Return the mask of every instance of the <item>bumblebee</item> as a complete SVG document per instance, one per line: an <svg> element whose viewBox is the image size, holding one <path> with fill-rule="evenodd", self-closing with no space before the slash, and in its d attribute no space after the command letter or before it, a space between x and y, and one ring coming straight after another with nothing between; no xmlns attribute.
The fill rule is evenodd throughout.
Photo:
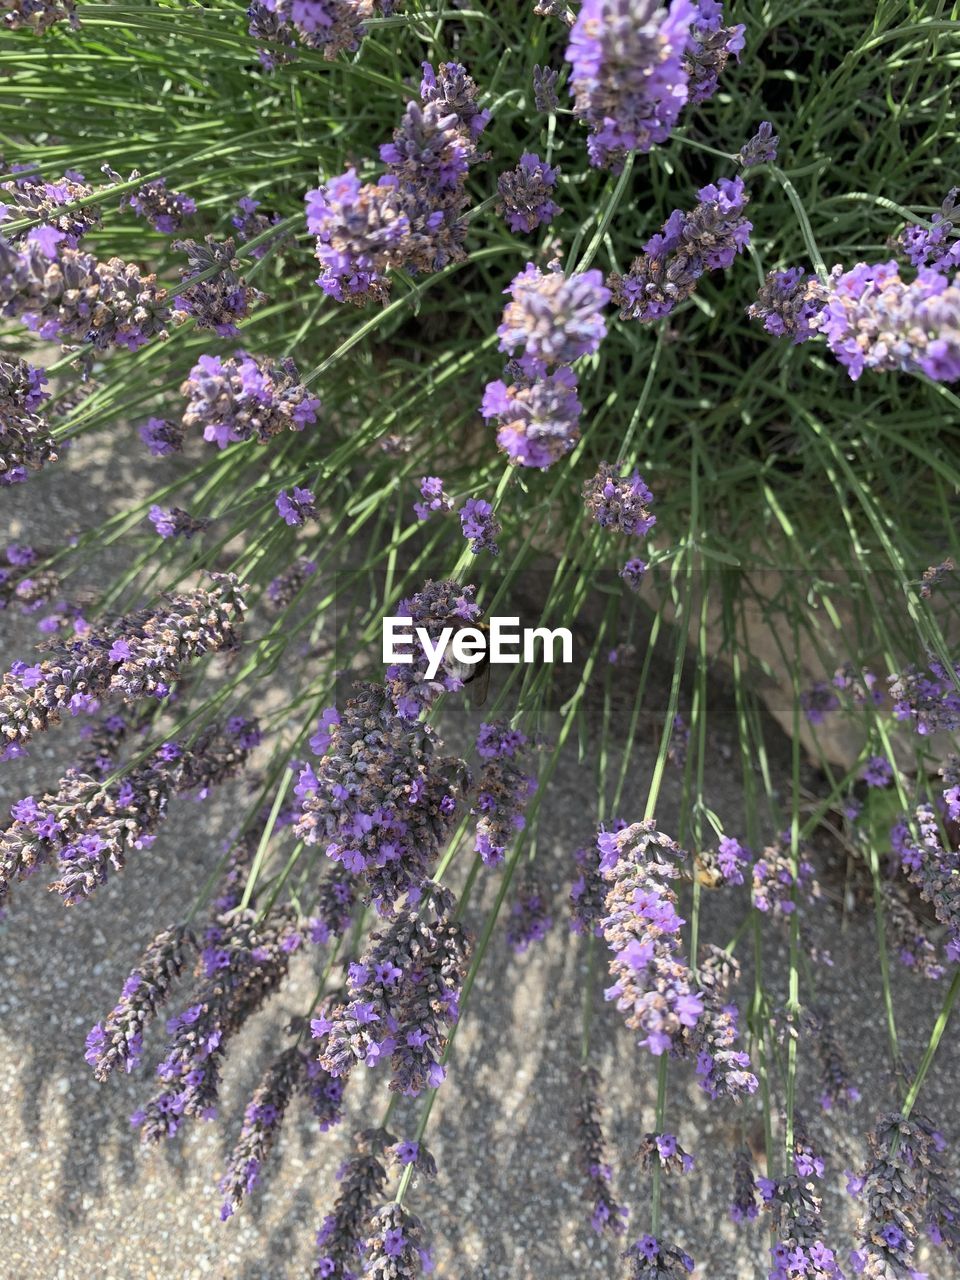
<svg viewBox="0 0 960 1280"><path fill-rule="evenodd" d="M444 658L444 664L447 670L469 688L472 705L478 708L484 705L488 697L490 680L489 625L482 621L466 622L458 617L450 617L446 623L454 626L454 636L463 630L476 630L483 634L486 641L485 649L476 662L469 664L459 662L451 655Z"/></svg>

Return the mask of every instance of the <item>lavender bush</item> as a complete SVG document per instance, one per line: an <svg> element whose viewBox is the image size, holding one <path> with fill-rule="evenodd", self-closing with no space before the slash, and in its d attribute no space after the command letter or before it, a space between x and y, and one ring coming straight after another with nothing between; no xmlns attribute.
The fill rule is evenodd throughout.
<svg viewBox="0 0 960 1280"><path fill-rule="evenodd" d="M215 1118L236 1043L301 970L316 992L260 1054L242 1114L221 1117L230 1134L212 1218L242 1215L265 1182L297 1111L345 1156L335 1184L308 1188L318 1225L312 1275L348 1280L466 1273L431 1231L432 1104L463 1062L455 1041L499 933L513 961L497 978L509 990L558 936L578 968L579 1000L563 1015L580 1060L567 1111L571 1222L599 1236L606 1275L648 1280L720 1274L672 1192L702 1161L677 1138L689 1111L729 1165L729 1185L711 1187L707 1215L731 1217L753 1275L884 1280L956 1275L960 1208L950 1182L951 1118L927 1119L921 1096L936 1054L948 1055L960 975L960 634L956 577L960 344L959 122L946 82L960 55L960 21L941 6L620 0L490 6L385 0L259 0L198 5L2 0L4 84L23 105L0 158L0 499L17 517L0 555L0 611L36 629L37 651L6 654L0 689L0 770L63 739L75 756L31 795L4 786L0 904L14 940L21 901L44 883L73 911L116 876L164 876L165 819L192 800L240 796L218 858L197 847L196 900L150 939L77 1052L105 1087L151 1063L133 1124L148 1145ZM831 963L814 927L841 897L872 920L876 947L860 961L882 993L875 1015L888 1041L881 1096L861 1097L857 1026L829 1014L820 998ZM33 545L30 524L56 471L82 476L86 448L130 439L148 479L89 528L65 528L60 546ZM574 629L574 662L469 668L434 647L518 612L529 627ZM631 1174L614 1155L624 1119L607 1108L608 1045L625 1043L656 1095ZM726 767L743 791L742 826L724 828L705 776L714 751L707 667L723 670L738 734ZM558 766L579 740L584 803L558 854L542 836ZM849 1213L837 1216L828 1113L858 1135L863 1167L848 1172ZM897 1019L915 978L941 992L925 1045L906 1046ZM789 731L789 787L771 779L763 702ZM387 615L423 629L401 662L384 662L380 630ZM110 582L97 567L120 544L126 560ZM833 891L830 854L848 859L843 895ZM738 923L731 937L717 931L712 896ZM681 788L680 812L666 815L666 776ZM611 729L614 698L625 703L627 732ZM652 764L638 748L646 722L654 725Z"/></svg>

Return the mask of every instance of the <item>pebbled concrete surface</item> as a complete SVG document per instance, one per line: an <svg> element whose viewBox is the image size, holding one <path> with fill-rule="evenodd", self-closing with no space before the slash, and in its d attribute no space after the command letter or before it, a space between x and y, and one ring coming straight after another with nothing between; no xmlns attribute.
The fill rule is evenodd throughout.
<svg viewBox="0 0 960 1280"><path fill-rule="evenodd" d="M85 1030L110 1007L145 940L187 911L196 887L217 861L237 784L200 810L178 803L160 838L82 907L67 909L38 882L17 887L0 933L0 1272L4 1280L195 1280L289 1280L310 1274L314 1232L335 1194L334 1173L347 1152L350 1130L380 1121L384 1098L359 1071L351 1083L347 1120L326 1136L305 1113L293 1110L261 1188L237 1217L221 1225L216 1184L251 1091L288 1016L308 1007L313 995L312 959L297 956L291 982L237 1038L228 1057L219 1122L189 1126L181 1140L144 1152L126 1119L151 1088L148 1073L97 1085L82 1058ZM553 903L554 927L544 943L515 958L498 930L460 1029L450 1074L435 1107L427 1139L440 1167L436 1184L416 1183L409 1203L434 1233L438 1275L457 1280L567 1280L621 1275L616 1247L589 1232L571 1128L580 1036L579 993L586 974L584 947L568 935L566 911L570 851L591 835L596 702L586 720L592 737L582 762L573 743L560 764L544 808L535 870ZM831 1009L864 1097L850 1116L823 1117L816 1106L815 1061L801 1054L800 1102L828 1157L825 1210L831 1240L846 1255L856 1211L842 1194L844 1169L862 1160L862 1136L876 1113L892 1105L871 915L861 906L843 909L858 881L832 848L816 852L827 900L812 922L814 940L831 948L834 966L817 970L818 998ZM758 1127L758 1107L708 1102L682 1064L670 1073L667 1125L698 1158L694 1172L664 1184L664 1233L698 1258L697 1280L738 1280L765 1275L766 1238L758 1228L735 1229L726 1214L732 1153ZM20 490L0 491L9 537L43 544L92 524L170 472L131 442L109 454L81 442L68 458ZM649 1185L632 1158L642 1135L653 1126L656 1069L607 1007L598 1009L592 1037L606 1088L606 1121L621 1199L631 1206L631 1233L648 1230ZM734 724L726 691L711 686L709 801L729 830L743 831ZM0 807L50 784L69 761L75 726L67 725L37 741L29 759L6 766L0 778ZM897 972L897 1011L906 1058L917 1062L944 990ZM958 1143L956 1038L951 1027L923 1094L922 1107ZM704 895L703 938L727 941L743 917L743 890ZM33 625L0 613L0 659L6 667L34 641ZM767 931L764 975L774 1003L786 996L785 940ZM630 779L639 811L653 761L654 737L640 732ZM671 769L665 781L660 824L673 831L680 797L680 771ZM789 760L784 739L769 726L773 775L786 786ZM628 728L627 680L613 703L614 740ZM940 1251L923 1262L933 1280L959 1274ZM397 1134L412 1134L416 1109L404 1104L393 1121ZM105 574L129 552L120 548L95 570ZM742 1004L753 984L751 964L744 963ZM466 725L453 723L446 734L455 747ZM145 1059L155 1061L161 1044L154 1034ZM490 876L480 900L489 904L496 886Z"/></svg>

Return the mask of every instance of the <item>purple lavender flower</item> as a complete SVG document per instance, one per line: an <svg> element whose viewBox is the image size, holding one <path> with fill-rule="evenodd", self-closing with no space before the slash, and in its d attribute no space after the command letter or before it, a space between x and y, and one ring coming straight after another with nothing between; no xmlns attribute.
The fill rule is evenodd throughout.
<svg viewBox="0 0 960 1280"><path fill-rule="evenodd" d="M800 705L810 724L822 724L826 716L836 710L840 705L839 701L830 684L819 681L800 693Z"/></svg>
<svg viewBox="0 0 960 1280"><path fill-rule="evenodd" d="M180 389L189 399L182 418L185 429L202 427L204 439L224 449L229 443L255 438L262 444L283 430L301 431L316 420L321 401L312 396L301 382L295 364L287 357L278 362L239 351L232 357L201 356Z"/></svg>
<svg viewBox="0 0 960 1280"><path fill-rule="evenodd" d="M577 377L570 368L562 366L552 373L531 378L525 375L518 362L512 361L507 368L510 384L500 380L487 383L481 409L484 419L497 419L497 443L502 452L522 466L545 469L569 452L580 436L579 417L582 407L577 396Z"/></svg>
<svg viewBox="0 0 960 1280"><path fill-rule="evenodd" d="M597 844L605 858L601 863L608 890L602 929L611 954L610 971L615 983L604 993L626 1016L627 1027L642 1034L639 1044L657 1056L681 1043L685 1027L694 1027L703 1012L703 999L695 992L693 976L679 952L679 931L683 921L676 912L677 896L666 882L679 874L678 860L686 856L676 843L656 830L651 820L602 835Z"/></svg>
<svg viewBox="0 0 960 1280"><path fill-rule="evenodd" d="M610 291L604 286L601 272L594 269L567 277L558 266L544 274L534 263L528 263L524 271L517 275L505 291L512 299L505 307L501 324L498 329L500 350L513 354L518 348L523 350L522 363L529 374L539 373L551 366L570 364L582 356L596 351L607 331L601 311L610 299Z"/></svg>
<svg viewBox="0 0 960 1280"><path fill-rule="evenodd" d="M300 526L308 519L316 519L317 512L315 504L315 496L311 490L294 486L292 491L289 495L286 490L281 490L276 499L276 507L283 521L289 526Z"/></svg>
<svg viewBox="0 0 960 1280"><path fill-rule="evenodd" d="M602 875L597 841L590 845L579 848L574 853L574 862L579 872L570 889L571 930L575 933L603 937L602 921L606 913L605 904L607 885ZM602 831L601 837L613 855L617 853L614 835L626 825L622 820L615 823L612 831Z"/></svg>
<svg viewBox="0 0 960 1280"><path fill-rule="evenodd" d="M162 1087L132 1119L145 1142L175 1135L185 1115L211 1119L217 1105L222 1060L230 1039L282 983L288 971L290 953L300 939L291 908L279 906L258 922L255 911L235 912L221 917L206 930L198 973L198 984L191 994L191 1003L167 1023L167 1033L172 1037L166 1056L156 1068Z"/></svg>
<svg viewBox="0 0 960 1280"><path fill-rule="evenodd" d="M64 709L76 714L99 696L117 692L129 701L147 696L165 698L187 664L205 653L236 648L245 605L236 579L231 575L211 575L212 586L184 596L169 595L159 607L144 609L104 623L67 645L51 644L48 657L31 666L17 662L0 682L0 740L21 743L59 720Z"/></svg>
<svg viewBox="0 0 960 1280"><path fill-rule="evenodd" d="M422 501L414 503L414 512L418 520L426 520L435 512L445 513L453 510L453 504L449 496L444 491L442 478L435 476L423 476L419 483L419 490Z"/></svg>
<svg viewBox="0 0 960 1280"><path fill-rule="evenodd" d="M950 239L958 209L957 198L960 193L960 187L954 187L948 192L939 211L934 214L929 228L909 223L898 238L901 249L909 261L916 267L932 267L944 271L960 269L960 239Z"/></svg>
<svg viewBox="0 0 960 1280"><path fill-rule="evenodd" d="M864 369L921 373L935 381L953 381L960 377L960 274L951 281L949 276L929 267L919 269L916 279L908 284L901 279L897 263L891 261L870 266L860 262L848 271L835 267L827 283L825 306L813 324L824 334L831 352L845 366L852 381L859 379Z"/></svg>
<svg viewBox="0 0 960 1280"><path fill-rule="evenodd" d="M552 925L552 919L547 902L542 892L532 883L527 882L521 885L513 902L506 926L506 934L507 942L518 955L524 953L532 944L544 940Z"/></svg>
<svg viewBox="0 0 960 1280"><path fill-rule="evenodd" d="M504 217L511 231L529 233L549 222L562 210L551 197L556 185L558 170L543 162L537 154L524 151L516 168L501 174L498 180L498 201L495 212Z"/></svg>
<svg viewBox="0 0 960 1280"><path fill-rule="evenodd" d="M797 894L801 892L812 898L820 897L819 886L815 878L813 865L807 860L799 859L796 876L793 867L793 861L788 850L779 843L775 843L765 848L754 864L752 872L752 902L757 909L774 918L782 918L793 914L797 906Z"/></svg>
<svg viewBox="0 0 960 1280"><path fill-rule="evenodd" d="M359 960L348 969L348 1000L311 1022L311 1032L320 1043L319 1062L334 1077L345 1078L359 1061L371 1069L389 1058L391 1066L390 1091L416 1097L426 1088L438 1088L445 1076L440 1060L447 1042L447 1028L458 1020L460 991L466 974L470 943L462 925L454 919L455 900L448 890L428 884L423 891L429 895L430 911L407 905L387 931L372 934Z"/></svg>
<svg viewBox="0 0 960 1280"><path fill-rule="evenodd" d="M892 941L897 958L901 964L930 981L938 981L943 977L945 970L940 960L938 948L930 939L904 887L895 883L884 883L882 890L887 936Z"/></svg>
<svg viewBox="0 0 960 1280"><path fill-rule="evenodd" d="M923 599L930 599L935 591L947 576L953 573L956 567L955 562L950 556L938 564L929 566L924 571L918 584L918 595Z"/></svg>
<svg viewBox="0 0 960 1280"><path fill-rule="evenodd" d="M463 242L467 230L462 215L468 201L464 183L470 167L478 158L476 142L490 115L476 105L477 87L459 63L443 63L436 72L425 62L420 90L421 104L410 102L391 142L381 145L380 156L388 171L375 183L361 184L354 168L306 194L308 229L317 236L316 254L321 264L320 287L332 298L364 303L369 297L382 302L388 295L387 273L391 267L402 267L415 272L435 271L464 257Z"/></svg>
<svg viewBox="0 0 960 1280"><path fill-rule="evenodd" d="M658 6L655 0L584 0L570 35L566 58L571 64L570 91L575 100L574 114L589 126L588 151L591 165L619 171L627 153L638 150L644 152L667 139L688 97L688 73L685 55L698 8L687 0L674 0L669 10Z"/></svg>
<svg viewBox="0 0 960 1280"><path fill-rule="evenodd" d="M284 44L296 37L306 48L321 52L326 59L333 60L342 52L356 50L363 35L363 22L374 15L374 0L259 0L255 12L251 14L251 36L272 46L276 41ZM262 20L267 14L274 19L275 26ZM261 50L261 58L265 52L269 62L273 49Z"/></svg>
<svg viewBox="0 0 960 1280"><path fill-rule="evenodd" d="M694 1260L680 1248L665 1243L648 1234L640 1238L623 1254L630 1262L629 1280L680 1280L694 1269Z"/></svg>
<svg viewBox="0 0 960 1280"><path fill-rule="evenodd" d="M739 150L737 158L742 168L747 168L766 163L772 163L776 161L779 138L773 134L773 124L768 121L762 121L756 134L751 137Z"/></svg>
<svg viewBox="0 0 960 1280"><path fill-rule="evenodd" d="M173 317L179 324L191 317L199 329L210 328L221 338L239 335L237 323L247 317L252 306L264 300L264 294L247 284L239 272L241 263L234 253L235 246L232 237L221 242L209 234L202 245L193 239L173 242L173 248L187 253L188 265L180 270L181 286L173 302Z"/></svg>
<svg viewBox="0 0 960 1280"><path fill-rule="evenodd" d="M578 1163L585 1178L584 1193L592 1204L591 1227L599 1234L605 1231L618 1235L624 1233L629 1210L617 1203L612 1194L612 1169L608 1161L602 1126L602 1109L600 1101L600 1076L594 1067L583 1067L577 1099L576 1125Z"/></svg>
<svg viewBox="0 0 960 1280"><path fill-rule="evenodd" d="M692 106L710 99L716 91L719 77L732 54L738 61L745 44L744 37L745 28L743 24L724 26L722 5L716 0L696 0L696 13L691 25L684 59L684 63L689 79L687 100ZM775 142L772 158L775 158Z"/></svg>
<svg viewBox="0 0 960 1280"><path fill-rule="evenodd" d="M954 664L953 672L948 673L938 659L929 656L927 674L910 665L899 673L888 676L889 693L893 703L893 717L900 721L911 721L919 735L926 736L939 731L953 732L960 727L960 693L957 688L957 681L960 677L960 663Z"/></svg>
<svg viewBox="0 0 960 1280"><path fill-rule="evenodd" d="M339 1120L342 1085L331 1077L303 1051L294 1045L284 1051L266 1070L245 1109L243 1126L220 1186L226 1198L221 1210L221 1218L225 1220L238 1210L244 1198L252 1192L279 1134L285 1113L296 1094L309 1092L315 1103L319 1103L325 1130Z"/></svg>
<svg viewBox="0 0 960 1280"><path fill-rule="evenodd" d="M45 419L36 411L48 394L42 389L47 380L44 372L21 359L8 360L0 356L0 486L26 479L27 474L57 460L56 446Z"/></svg>
<svg viewBox="0 0 960 1280"><path fill-rule="evenodd" d="M139 430L140 438L153 456L168 456L182 451L184 436L182 425L161 418L151 417Z"/></svg>
<svg viewBox="0 0 960 1280"><path fill-rule="evenodd" d="M607 463L601 463L596 474L585 483L583 490L584 504L590 516L602 527L636 537L644 537L656 523L656 517L649 512L648 507L653 501L653 495L636 470L627 478L621 478L618 467Z"/></svg>
<svg viewBox="0 0 960 1280"><path fill-rule="evenodd" d="M104 1081L115 1068L121 1065L128 1074L138 1065L142 1054L144 1026L152 1020L160 1006L166 1002L177 979L183 971L186 957L197 944L188 926L181 924L160 932L148 946L124 984L117 1004L102 1023L96 1024L87 1035L85 1056L98 1080Z"/></svg>
<svg viewBox="0 0 960 1280"><path fill-rule="evenodd" d="M752 224L741 214L748 200L742 177L705 186L697 192L698 204L690 213L675 209L657 234L650 238L643 247L643 256L636 258L627 274L612 273L608 279L614 303L620 308L620 318L651 322L668 314L695 291L699 279L706 271L729 268L748 243Z"/></svg>
<svg viewBox="0 0 960 1280"><path fill-rule="evenodd" d="M3 23L9 29L15 30L26 28L42 35L51 26L62 21L67 21L72 28L76 29L80 25L75 12L75 0L3 0Z"/></svg>
<svg viewBox="0 0 960 1280"><path fill-rule="evenodd" d="M534 104L537 111L546 114L555 112L559 106L559 100L556 90L558 72L547 66L534 65L532 78L534 97Z"/></svg>
<svg viewBox="0 0 960 1280"><path fill-rule="evenodd" d="M644 1137L638 1149L637 1154L641 1167L645 1172L657 1166L665 1172L681 1174L688 1172L694 1167L695 1162L694 1157L683 1149L675 1135L668 1133L647 1133Z"/></svg>
<svg viewBox="0 0 960 1280"><path fill-rule="evenodd" d="M414 636L410 653L412 662L392 664L386 670L386 684L397 713L406 719L416 719L440 694L457 690L464 684L461 676L452 666L442 665L433 678L427 678L428 658L415 633L416 627L425 629L432 643L436 644L444 628L456 628L458 623L471 624L480 617L481 609L475 602L476 590L472 585L462 586L454 580L428 580L420 590L396 605L395 616L409 620Z"/></svg>
<svg viewBox="0 0 960 1280"><path fill-rule="evenodd" d="M886 788L893 779L894 771L890 762L886 757L873 755L869 757L860 772L860 777L868 786L876 788Z"/></svg>
<svg viewBox="0 0 960 1280"><path fill-rule="evenodd" d="M514 837L525 825L524 810L529 799L537 789L536 779L522 772L517 763L528 744L527 736L501 722L482 723L478 734L477 745L484 762L477 784L477 797L471 812L477 816L476 849L486 865L496 865L503 861L507 849Z"/></svg>
<svg viewBox="0 0 960 1280"><path fill-rule="evenodd" d="M166 509L155 504L149 510L148 517L160 537L164 539L182 537L189 540L209 527L210 519L193 517L183 509L176 507Z"/></svg>
<svg viewBox="0 0 960 1280"><path fill-rule="evenodd" d="M239 231L242 244L257 238L282 220L279 213L268 214L257 212L261 202L243 195L237 202L238 212L231 217L231 224ZM248 253L253 260L259 260L263 258L284 240L284 233L279 232L265 240Z"/></svg>
<svg viewBox="0 0 960 1280"><path fill-rule="evenodd" d="M902 855L902 863L905 874L918 890L922 899L931 905L938 921L947 928L946 954L952 962L960 961L960 852L944 848L941 843L936 813L929 805L918 805L915 811L916 821L920 829L920 842Z"/></svg>
<svg viewBox="0 0 960 1280"><path fill-rule="evenodd" d="M60 247L54 258L46 251L33 232L20 252L0 236L0 305L6 315L20 317L29 329L41 338L89 343L97 352L113 346L135 351L153 338L166 336L170 313L164 289L157 287L155 275L144 275L136 265L114 257L104 263L79 250Z"/></svg>
<svg viewBox="0 0 960 1280"><path fill-rule="evenodd" d="M121 201L121 206L126 205L147 222L157 231L163 234L170 235L179 231L185 218L196 213L196 203L192 198L181 193L167 190L166 179L161 177L144 183L141 187ZM131 173L130 179L138 177L138 173Z"/></svg>
<svg viewBox="0 0 960 1280"><path fill-rule="evenodd" d="M315 1280L358 1280L359 1274L354 1268L359 1268L367 1226L376 1199L381 1194L387 1181L387 1170L381 1158L386 1148L395 1142L394 1136L383 1129L369 1129L354 1137L356 1153L342 1167L337 1176L341 1186L332 1212L326 1216L317 1235L318 1257L313 1274Z"/></svg>
<svg viewBox="0 0 960 1280"><path fill-rule="evenodd" d="M396 1202L391 1202L376 1210L370 1217L365 1248L364 1274L383 1277L394 1277L398 1280L417 1280L434 1268L426 1244L425 1232L421 1221Z"/></svg>
<svg viewBox="0 0 960 1280"><path fill-rule="evenodd" d="M267 588L267 596L274 609L283 609L289 606L301 592L308 579L316 572L317 566L315 562L303 557L297 557L288 568L271 580Z"/></svg>
<svg viewBox="0 0 960 1280"><path fill-rule="evenodd" d="M431 727L417 720L404 719L395 713L382 686L358 685L334 722L327 723L317 745L325 748L315 769L308 764L300 775L301 815L296 826L297 837L309 844L321 844L327 856L364 883L366 901L371 899L382 914L388 914L403 895L424 883L455 818L457 793L464 766L459 759L439 755L442 744Z"/></svg>
<svg viewBox="0 0 960 1280"><path fill-rule="evenodd" d="M619 573L620 578L625 582L629 589L638 593L649 565L640 558L631 558L624 564Z"/></svg>
<svg viewBox="0 0 960 1280"><path fill-rule="evenodd" d="M76 248L80 239L91 230L100 226L102 221L100 208L88 200L94 193L94 188L86 184L81 174L71 172L51 182L45 181L28 165L14 177L0 184L0 197L7 216L1 219L39 221L43 226L34 229L47 234L47 242L53 245L55 251L47 256L56 256L55 245L59 242L70 248ZM21 249L31 235L30 230L13 236L14 241ZM86 201L82 208L69 207L81 201Z"/></svg>
<svg viewBox="0 0 960 1280"><path fill-rule="evenodd" d="M500 554L496 539L501 530L501 525L494 515L491 503L479 498L469 498L459 512L463 536L471 543L470 549L475 555L485 551L495 556Z"/></svg>
<svg viewBox="0 0 960 1280"><path fill-rule="evenodd" d="M820 1198L815 1192L813 1183L795 1173L781 1180L760 1179L759 1184L766 1208L773 1218L777 1241L771 1249L771 1267L768 1280L790 1280L798 1275L815 1280L843 1280L843 1275L837 1263L835 1253L824 1242Z"/></svg>
<svg viewBox="0 0 960 1280"><path fill-rule="evenodd" d="M821 311L825 296L823 288L815 276L807 275L802 268L796 267L781 271L772 271L768 273L755 301L747 309L747 315L752 319L762 320L764 329L775 337L788 336L796 346L817 335L815 322Z"/></svg>

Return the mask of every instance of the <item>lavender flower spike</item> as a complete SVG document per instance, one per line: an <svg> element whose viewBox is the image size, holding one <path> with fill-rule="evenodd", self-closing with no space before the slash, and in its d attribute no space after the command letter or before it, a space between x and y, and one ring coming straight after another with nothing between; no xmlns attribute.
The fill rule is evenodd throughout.
<svg viewBox="0 0 960 1280"><path fill-rule="evenodd" d="M501 350L512 354L519 348L523 349L524 362L535 362L538 367L572 364L579 357L596 351L606 333L602 310L611 297L599 271L591 270L567 277L558 266L545 274L531 262L524 271L515 277L505 292L511 295L498 330Z"/></svg>

